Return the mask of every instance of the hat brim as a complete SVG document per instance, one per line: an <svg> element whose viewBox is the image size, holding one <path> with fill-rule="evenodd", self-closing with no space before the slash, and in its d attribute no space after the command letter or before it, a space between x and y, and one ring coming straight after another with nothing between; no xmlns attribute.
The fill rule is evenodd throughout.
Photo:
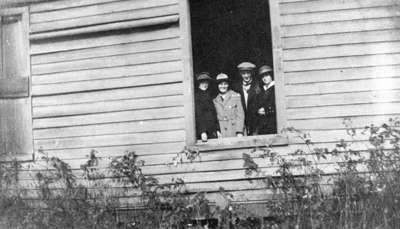
<svg viewBox="0 0 400 229"><path fill-rule="evenodd" d="M199 82L202 81L210 81L214 80L210 77L203 77L196 80Z"/></svg>
<svg viewBox="0 0 400 229"><path fill-rule="evenodd" d="M238 71L254 71L255 68L238 68Z"/></svg>
<svg viewBox="0 0 400 229"><path fill-rule="evenodd" d="M211 78L207 78L203 79L198 79L197 82L201 82L206 81L208 82L215 81Z"/></svg>
<svg viewBox="0 0 400 229"><path fill-rule="evenodd" d="M267 70L265 71L259 72L258 75L261 76L268 75L272 75L273 73L273 71Z"/></svg>
<svg viewBox="0 0 400 229"><path fill-rule="evenodd" d="M217 84L222 83L220 82L225 82L229 83L230 82L229 79L218 79L220 80L216 80Z"/></svg>

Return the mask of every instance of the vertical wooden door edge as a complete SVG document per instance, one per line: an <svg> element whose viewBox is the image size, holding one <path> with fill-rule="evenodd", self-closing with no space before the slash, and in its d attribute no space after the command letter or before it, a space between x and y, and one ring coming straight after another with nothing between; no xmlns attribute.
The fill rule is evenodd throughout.
<svg viewBox="0 0 400 229"><path fill-rule="evenodd" d="M185 101L184 105L185 109L185 118L186 140L186 145L191 145L195 144L196 140L195 127L195 119L194 112L195 114L194 93L193 70L192 48L191 39L190 11L189 0L179 0L179 22L181 38L182 50L182 58L184 78L183 80L184 84L184 91Z"/></svg>

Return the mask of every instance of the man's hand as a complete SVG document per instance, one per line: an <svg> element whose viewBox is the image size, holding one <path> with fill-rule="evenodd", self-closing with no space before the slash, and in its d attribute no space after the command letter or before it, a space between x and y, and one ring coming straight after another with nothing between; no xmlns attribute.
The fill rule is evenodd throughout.
<svg viewBox="0 0 400 229"><path fill-rule="evenodd" d="M201 133L201 139L203 142L207 142L208 138L207 134L208 133L205 132Z"/></svg>
<svg viewBox="0 0 400 229"><path fill-rule="evenodd" d="M265 110L262 106L258 111L258 114L261 115L265 115Z"/></svg>
<svg viewBox="0 0 400 229"><path fill-rule="evenodd" d="M217 131L217 137L218 139L222 138L222 135L220 131Z"/></svg>

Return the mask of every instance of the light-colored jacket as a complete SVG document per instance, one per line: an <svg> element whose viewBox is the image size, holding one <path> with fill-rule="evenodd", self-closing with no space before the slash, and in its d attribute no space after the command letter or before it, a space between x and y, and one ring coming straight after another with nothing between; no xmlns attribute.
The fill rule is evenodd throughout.
<svg viewBox="0 0 400 229"><path fill-rule="evenodd" d="M223 137L234 137L239 132L244 133L244 111L242 106L240 94L237 93L231 90L227 91L224 100L221 95L222 94L218 94L216 98L213 100L216 110L222 136Z"/></svg>

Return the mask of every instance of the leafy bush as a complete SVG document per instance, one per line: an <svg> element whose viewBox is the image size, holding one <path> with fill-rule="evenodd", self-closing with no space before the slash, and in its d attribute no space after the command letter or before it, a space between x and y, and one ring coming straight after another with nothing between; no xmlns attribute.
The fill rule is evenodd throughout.
<svg viewBox="0 0 400 229"><path fill-rule="evenodd" d="M212 206L205 193L192 193L188 192L182 179L176 178L167 183L161 183L156 178L143 174L142 168L144 164L134 152L127 152L124 156L112 158L108 172L99 169L99 160L93 151L79 173L72 170L68 164L57 158L48 156L41 152L42 157L27 167L15 160L5 163L0 163L0 228L69 228L141 228L178 229L189 228L250 229L267 228L295 228L328 229L332 228L357 229L400 228L400 143L400 120L392 119L389 123L379 126L370 125L361 130L353 128L350 121L346 120L348 136L353 137L352 141L341 140L333 149L315 147L309 135L292 128L286 128L286 134L304 140L305 147L287 155L280 155L269 146L252 150L248 153L243 153L243 165L244 171L250 182L254 179L261 179L265 181L265 192L272 197L265 205L270 215L258 215L258 218L248 217L246 210L233 203L233 196L221 188L219 192L225 203L221 206ZM110 191L114 188L105 182L111 176L125 187L131 197L142 207L122 223L117 220L117 210L120 204ZM171 164L178 167L185 156L190 162L201 156L198 152L185 149L174 157ZM36 191L23 187L21 177L26 176L27 169L36 183ZM263 173L261 167L277 168L271 175ZM265 158L266 165L256 164L255 157ZM357 139L359 134L368 140L362 142ZM365 144L361 148L355 144Z"/></svg>
<svg viewBox="0 0 400 229"><path fill-rule="evenodd" d="M298 150L286 156L279 155L270 147L252 152L258 156L266 158L277 168L273 175L260 174L259 165L257 165L249 154L243 154L244 166L248 175L254 173L262 177L266 177L265 181L269 190L273 190L274 194L267 206L271 213L281 224L281 228L341 228L345 229L384 228L400 228L400 165L400 152L399 148L400 132L400 121L396 119L390 119L388 124L378 126L370 125L361 130L353 128L350 120L345 120L348 135L352 136L352 141L348 142L341 140L334 149L322 148L315 147L309 135L292 128L285 129L288 133L302 139L306 146L306 150ZM367 141L363 142L356 138L360 136L367 137ZM360 149L356 149L356 145L364 144ZM324 170L331 171L327 174Z"/></svg>
<svg viewBox="0 0 400 229"><path fill-rule="evenodd" d="M35 192L19 187L24 181L19 182L19 175L22 165L15 160L11 163L0 163L0 182L1 186L0 203L0 220L2 228L20 228L35 229L58 228L94 228L98 229L105 228L118 228L115 218L114 210L116 205L113 201L106 198L100 198L103 193L91 192L88 187L77 183L77 178L73 174L69 165L60 159L44 155L40 158L45 164L34 164L40 167L40 171L33 174L33 179L37 185L37 191Z"/></svg>

